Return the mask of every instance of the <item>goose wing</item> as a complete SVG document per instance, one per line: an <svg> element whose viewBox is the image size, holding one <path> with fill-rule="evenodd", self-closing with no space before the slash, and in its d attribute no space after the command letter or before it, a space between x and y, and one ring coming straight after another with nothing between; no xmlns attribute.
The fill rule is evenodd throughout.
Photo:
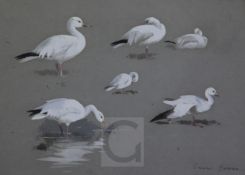
<svg viewBox="0 0 245 175"><path fill-rule="evenodd" d="M45 40L38 45L34 50L35 53L38 53L41 58L47 58L52 57L58 55L65 55L65 54L67 51L68 50L75 45L76 45L76 38L72 36L64 35L58 35L51 37Z"/></svg>
<svg viewBox="0 0 245 175"><path fill-rule="evenodd" d="M188 34L183 36L182 36L178 38L177 37L176 44L177 42L179 46L182 47L189 48L193 48L199 44L201 39L202 38L198 35L194 34Z"/></svg>
<svg viewBox="0 0 245 175"><path fill-rule="evenodd" d="M125 73L121 74L120 74L115 77L111 82L110 85L114 87L120 86L126 84L130 81L130 78L128 74L123 74Z"/></svg>
<svg viewBox="0 0 245 175"><path fill-rule="evenodd" d="M191 108L195 106L195 104L189 103L179 103L181 104L177 104L174 109L174 113L171 115L174 117L181 117L187 114L189 113L187 112L189 112Z"/></svg>
<svg viewBox="0 0 245 175"><path fill-rule="evenodd" d="M80 114L82 113L84 109L82 105L77 101L72 99L60 98L59 99L55 99L47 101L45 104L35 109L39 109L42 111L39 113L46 115L46 116L55 117L59 117L63 116L67 114Z"/></svg>
<svg viewBox="0 0 245 175"><path fill-rule="evenodd" d="M136 44L136 43L140 43L152 37L153 36L154 36L153 30L150 28L153 28L153 26L147 25L140 25L142 26L137 26L133 28L125 34L124 34L123 38L127 38L128 40L129 45Z"/></svg>

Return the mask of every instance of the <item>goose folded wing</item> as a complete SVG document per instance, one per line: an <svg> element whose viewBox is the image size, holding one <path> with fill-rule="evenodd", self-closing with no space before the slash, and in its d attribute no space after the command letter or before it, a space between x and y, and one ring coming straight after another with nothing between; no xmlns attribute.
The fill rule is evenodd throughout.
<svg viewBox="0 0 245 175"><path fill-rule="evenodd" d="M191 111L189 110L195 106L196 105L189 103L183 103L176 105L176 107L174 109L174 114L172 114L176 117L181 117L187 114L189 113L187 112Z"/></svg>
<svg viewBox="0 0 245 175"><path fill-rule="evenodd" d="M74 38L73 38L69 36L62 35L58 35L49 38L40 43L34 50L35 53L38 53L41 58L47 58L51 57L55 55L65 55L65 54L74 44Z"/></svg>
<svg viewBox="0 0 245 175"><path fill-rule="evenodd" d="M128 38L128 41L129 45L136 44L136 43L140 43L148 39L154 35L152 32L148 31L130 31L124 35L126 36L124 37Z"/></svg>
<svg viewBox="0 0 245 175"><path fill-rule="evenodd" d="M111 81L110 85L115 86L116 86L120 85L125 84L129 81L129 77L128 76L124 74L121 74L117 76Z"/></svg>
<svg viewBox="0 0 245 175"><path fill-rule="evenodd" d="M181 38L177 39L177 42L181 44L182 45L186 45L193 44L191 45L198 44L199 43L196 37L192 35L187 35L183 36Z"/></svg>
<svg viewBox="0 0 245 175"><path fill-rule="evenodd" d="M55 99L53 100L47 101L47 103L42 106L41 105L42 110L41 113L46 114L48 116L58 117L71 113L76 113L78 114L82 112L81 104L74 100L70 99Z"/></svg>

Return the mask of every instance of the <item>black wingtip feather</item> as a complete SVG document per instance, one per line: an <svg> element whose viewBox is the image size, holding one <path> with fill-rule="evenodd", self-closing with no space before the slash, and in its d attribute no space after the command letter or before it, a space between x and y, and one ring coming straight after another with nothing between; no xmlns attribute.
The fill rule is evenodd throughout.
<svg viewBox="0 0 245 175"><path fill-rule="evenodd" d="M168 40L163 42L174 44L176 44L176 42Z"/></svg>
<svg viewBox="0 0 245 175"><path fill-rule="evenodd" d="M34 110L30 110L26 111L31 114L29 114L30 117L40 113L41 111L41 109L32 109Z"/></svg>
<svg viewBox="0 0 245 175"><path fill-rule="evenodd" d="M121 39L123 40L119 40L111 43L111 46L115 46L119 44L123 44L124 43L125 44L129 41L126 39Z"/></svg>
<svg viewBox="0 0 245 175"><path fill-rule="evenodd" d="M164 112L159 114L151 120L150 121L150 122L159 121L157 120L167 119L168 116L172 113L173 113L173 109L169 109L171 110L168 110Z"/></svg>
<svg viewBox="0 0 245 175"><path fill-rule="evenodd" d="M28 57L32 57L39 56L37 53L31 52L27 52L29 53L26 53L16 56L15 59L20 60Z"/></svg>

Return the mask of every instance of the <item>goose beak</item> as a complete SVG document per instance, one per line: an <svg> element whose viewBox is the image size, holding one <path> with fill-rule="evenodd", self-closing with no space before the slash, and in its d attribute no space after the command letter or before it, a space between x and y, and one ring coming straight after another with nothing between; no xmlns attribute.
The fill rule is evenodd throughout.
<svg viewBox="0 0 245 175"><path fill-rule="evenodd" d="M217 93L213 96L218 97L219 97L221 96Z"/></svg>
<svg viewBox="0 0 245 175"><path fill-rule="evenodd" d="M89 25L83 24L83 27L87 28L88 26Z"/></svg>

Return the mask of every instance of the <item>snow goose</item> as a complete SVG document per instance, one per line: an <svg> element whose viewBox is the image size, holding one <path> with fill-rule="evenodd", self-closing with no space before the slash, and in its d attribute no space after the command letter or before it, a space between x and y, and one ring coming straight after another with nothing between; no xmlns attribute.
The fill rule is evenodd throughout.
<svg viewBox="0 0 245 175"><path fill-rule="evenodd" d="M149 45L156 43L157 43L163 39L163 38L166 34L166 29L164 25L157 19L153 17L150 17L145 19L145 24L134 27L126 33L125 33L121 39L112 43L111 44L112 47L116 48L122 46L126 44L130 45L130 46L134 44L143 45L145 46L145 50L146 54L148 53L148 49Z"/></svg>
<svg viewBox="0 0 245 175"><path fill-rule="evenodd" d="M171 99L166 99L162 102L169 105L173 107L173 108L162 113L157 116L150 121L151 122L159 121L160 120L165 119L169 119L180 118L185 116L188 114L192 114L193 124L194 126L195 124L195 119L194 112L200 113L208 111L214 103L214 96L218 96L218 95L215 89L211 87L210 87L206 89L205 94L207 100L204 99L196 96L194 95L189 95L179 96L181 97L175 100Z"/></svg>
<svg viewBox="0 0 245 175"><path fill-rule="evenodd" d="M29 52L16 56L16 60L20 60L21 63L28 62L28 61L40 58L41 59L54 61L58 64L56 64L56 68L60 76L64 75L63 74L63 63L73 58L79 54L85 48L86 42L84 35L79 32L76 28L85 27L86 27L83 22L79 17L72 17L68 20L67 24L67 28L68 32L72 35L56 35L48 38L39 44L33 51Z"/></svg>
<svg viewBox="0 0 245 175"><path fill-rule="evenodd" d="M190 49L201 48L205 48L207 46L208 38L204 36L203 35L202 31L198 28L197 27L194 31L194 34L188 34L181 36L177 38L173 41L165 41L165 42L174 44L178 49Z"/></svg>
<svg viewBox="0 0 245 175"><path fill-rule="evenodd" d="M58 122L62 134L63 134L63 130L61 126L61 124L65 124L67 129L67 136L68 134L69 125L72 123L85 118L91 113L93 113L98 121L102 123L104 121L104 117L103 113L98 110L94 105L89 105L85 107L77 101L73 99L62 98L58 98L58 99L49 100L44 104L43 105L36 108L28 111L32 120L47 119L54 120Z"/></svg>
<svg viewBox="0 0 245 175"><path fill-rule="evenodd" d="M111 81L107 87L105 87L106 92L107 91L110 91L114 89L123 89L130 86L133 82L137 82L139 80L139 76L138 73L134 72L130 72L129 74L125 73L122 73L118 75Z"/></svg>

